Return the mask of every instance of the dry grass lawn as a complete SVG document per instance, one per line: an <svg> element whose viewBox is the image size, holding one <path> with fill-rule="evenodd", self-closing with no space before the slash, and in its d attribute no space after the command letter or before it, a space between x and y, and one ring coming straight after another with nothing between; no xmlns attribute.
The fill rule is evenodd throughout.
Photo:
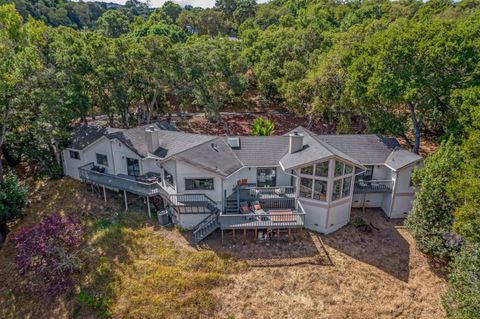
<svg viewBox="0 0 480 319"><path fill-rule="evenodd" d="M352 226L348 226L328 236L321 236L311 233L305 239L302 246L297 241L290 244L286 241L268 246L249 242L245 247L239 239L235 245L230 241L222 250L229 250L239 257L254 265L248 271L232 276L232 280L227 286L217 289L216 293L221 301L219 316L233 315L236 319L243 318L422 318L443 318L444 314L440 302L440 296L445 288L445 280L441 270L437 266L429 264L429 260L415 249L413 240L406 230L392 222L386 221L380 212L368 209L366 213L356 212L379 229L367 234L359 231ZM290 265L289 259L300 260L302 253L307 260L304 264ZM218 244L218 239L214 238L206 242L214 249L222 249ZM266 266L275 260L276 267L259 267L263 262ZM324 247L318 247L318 240L323 241ZM311 262L316 253L317 262ZM283 259L285 266L280 263Z"/></svg>
<svg viewBox="0 0 480 319"><path fill-rule="evenodd" d="M221 246L218 233L214 234L198 249L188 244L183 234L173 229L158 227L153 221L146 218L144 207L131 205L132 211L126 214L122 213L122 196L109 193L111 200L107 206L100 197L87 192L87 186L67 178L57 181L32 183L30 202L25 218L12 229L14 233L20 226L33 224L42 216L58 212L83 216L88 232L85 240L84 265L77 279L77 285L72 293L47 301L30 294L22 288L22 279L16 274L13 247L8 241L0 252L0 318L93 318L110 315L115 318L373 318L439 318L444 316L440 303L440 296L445 286L444 278L415 247L412 239L402 227L385 220L378 211L368 211L362 216L377 228L367 235L349 226L326 237L307 232L301 242L297 233L294 242L284 240L258 244L249 241L244 245L239 235L235 243L228 239L225 246Z"/></svg>

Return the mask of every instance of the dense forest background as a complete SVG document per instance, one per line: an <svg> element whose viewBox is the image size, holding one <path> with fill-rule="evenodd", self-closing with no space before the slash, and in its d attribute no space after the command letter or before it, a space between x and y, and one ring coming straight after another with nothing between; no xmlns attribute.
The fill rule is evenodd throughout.
<svg viewBox="0 0 480 319"><path fill-rule="evenodd" d="M399 136L416 153L424 136L443 142L438 152L426 161L425 169L418 172L414 180L421 189L407 224L422 251L451 263L451 287L445 298L446 313L453 318L473 318L480 313L480 171L480 2L476 0L391 1L275 0L265 4L256 4L254 0L218 0L214 8L182 7L170 1L155 10L136 0L127 1L125 6L92 2L0 0L0 154L10 168L22 162L33 163L43 173L53 177L62 175L57 160L57 149L68 141L69 128L73 122L86 122L87 115L106 114L111 125L127 127L154 120L156 115L174 111L202 111L212 121L221 121L220 111L230 104L244 105L253 93L267 107L280 105L291 112L311 120L318 118L335 125L337 133L352 132L352 117L361 116L368 132Z"/></svg>

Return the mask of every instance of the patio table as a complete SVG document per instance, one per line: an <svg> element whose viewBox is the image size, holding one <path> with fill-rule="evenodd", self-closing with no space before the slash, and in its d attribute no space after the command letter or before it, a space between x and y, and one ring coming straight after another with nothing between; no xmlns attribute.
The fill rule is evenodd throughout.
<svg viewBox="0 0 480 319"><path fill-rule="evenodd" d="M277 210L270 210L269 212L270 218L272 222L294 222L295 220L295 216L293 215L293 211L290 209L279 209Z"/></svg>

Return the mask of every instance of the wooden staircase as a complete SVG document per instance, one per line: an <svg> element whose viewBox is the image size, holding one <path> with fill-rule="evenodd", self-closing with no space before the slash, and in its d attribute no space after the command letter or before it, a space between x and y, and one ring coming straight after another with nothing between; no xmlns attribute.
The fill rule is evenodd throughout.
<svg viewBox="0 0 480 319"><path fill-rule="evenodd" d="M193 243L197 244L213 232L220 227L219 219L219 215L221 212L217 207L212 204L209 208L212 213L199 223L195 228L193 232Z"/></svg>
<svg viewBox="0 0 480 319"><path fill-rule="evenodd" d="M226 203L225 210L227 214L234 214L238 213L238 209L239 209L238 205L237 200L233 199L227 199Z"/></svg>

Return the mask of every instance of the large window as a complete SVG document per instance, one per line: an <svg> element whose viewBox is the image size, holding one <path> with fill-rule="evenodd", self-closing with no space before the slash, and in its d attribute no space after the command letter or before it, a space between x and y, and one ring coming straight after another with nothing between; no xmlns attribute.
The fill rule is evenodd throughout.
<svg viewBox="0 0 480 319"><path fill-rule="evenodd" d="M300 197L307 198L312 198L312 190L313 180L310 178L301 178L300 181Z"/></svg>
<svg viewBox="0 0 480 319"><path fill-rule="evenodd" d="M171 174L166 170L164 170L164 178L167 186L169 186L173 188L175 187L173 175Z"/></svg>
<svg viewBox="0 0 480 319"><path fill-rule="evenodd" d="M327 181L319 180L315 180L314 186L313 199L324 201L328 200L327 199Z"/></svg>
<svg viewBox="0 0 480 319"><path fill-rule="evenodd" d="M212 178L202 178L198 179L185 179L185 189L188 190L213 190L214 188L214 179Z"/></svg>
<svg viewBox="0 0 480 319"><path fill-rule="evenodd" d="M323 177L327 178L328 176L328 170L329 162L327 161L324 162L316 164L315 173L316 176Z"/></svg>
<svg viewBox="0 0 480 319"><path fill-rule="evenodd" d="M326 201L327 199L328 176L329 172L329 161L325 161L301 168L300 172L301 176L300 185L300 197L318 200L321 201Z"/></svg>
<svg viewBox="0 0 480 319"><path fill-rule="evenodd" d="M70 154L70 158L79 160L80 159L80 155L78 151L71 151L69 152Z"/></svg>
<svg viewBox="0 0 480 319"><path fill-rule="evenodd" d="M276 185L276 168L257 168L257 186L260 187L275 187Z"/></svg>
<svg viewBox="0 0 480 319"><path fill-rule="evenodd" d="M105 166L108 166L108 160L107 155L96 153L96 158L97 164Z"/></svg>
<svg viewBox="0 0 480 319"><path fill-rule="evenodd" d="M127 174L131 176L138 176L140 175L140 171L139 160L126 157L127 167Z"/></svg>
<svg viewBox="0 0 480 319"><path fill-rule="evenodd" d="M354 167L339 161L335 161L335 170L333 187L332 192L332 201L333 201L350 196L353 168Z"/></svg>
<svg viewBox="0 0 480 319"><path fill-rule="evenodd" d="M342 179L341 179L334 181L333 187L332 200L333 201L340 199L342 186Z"/></svg>

